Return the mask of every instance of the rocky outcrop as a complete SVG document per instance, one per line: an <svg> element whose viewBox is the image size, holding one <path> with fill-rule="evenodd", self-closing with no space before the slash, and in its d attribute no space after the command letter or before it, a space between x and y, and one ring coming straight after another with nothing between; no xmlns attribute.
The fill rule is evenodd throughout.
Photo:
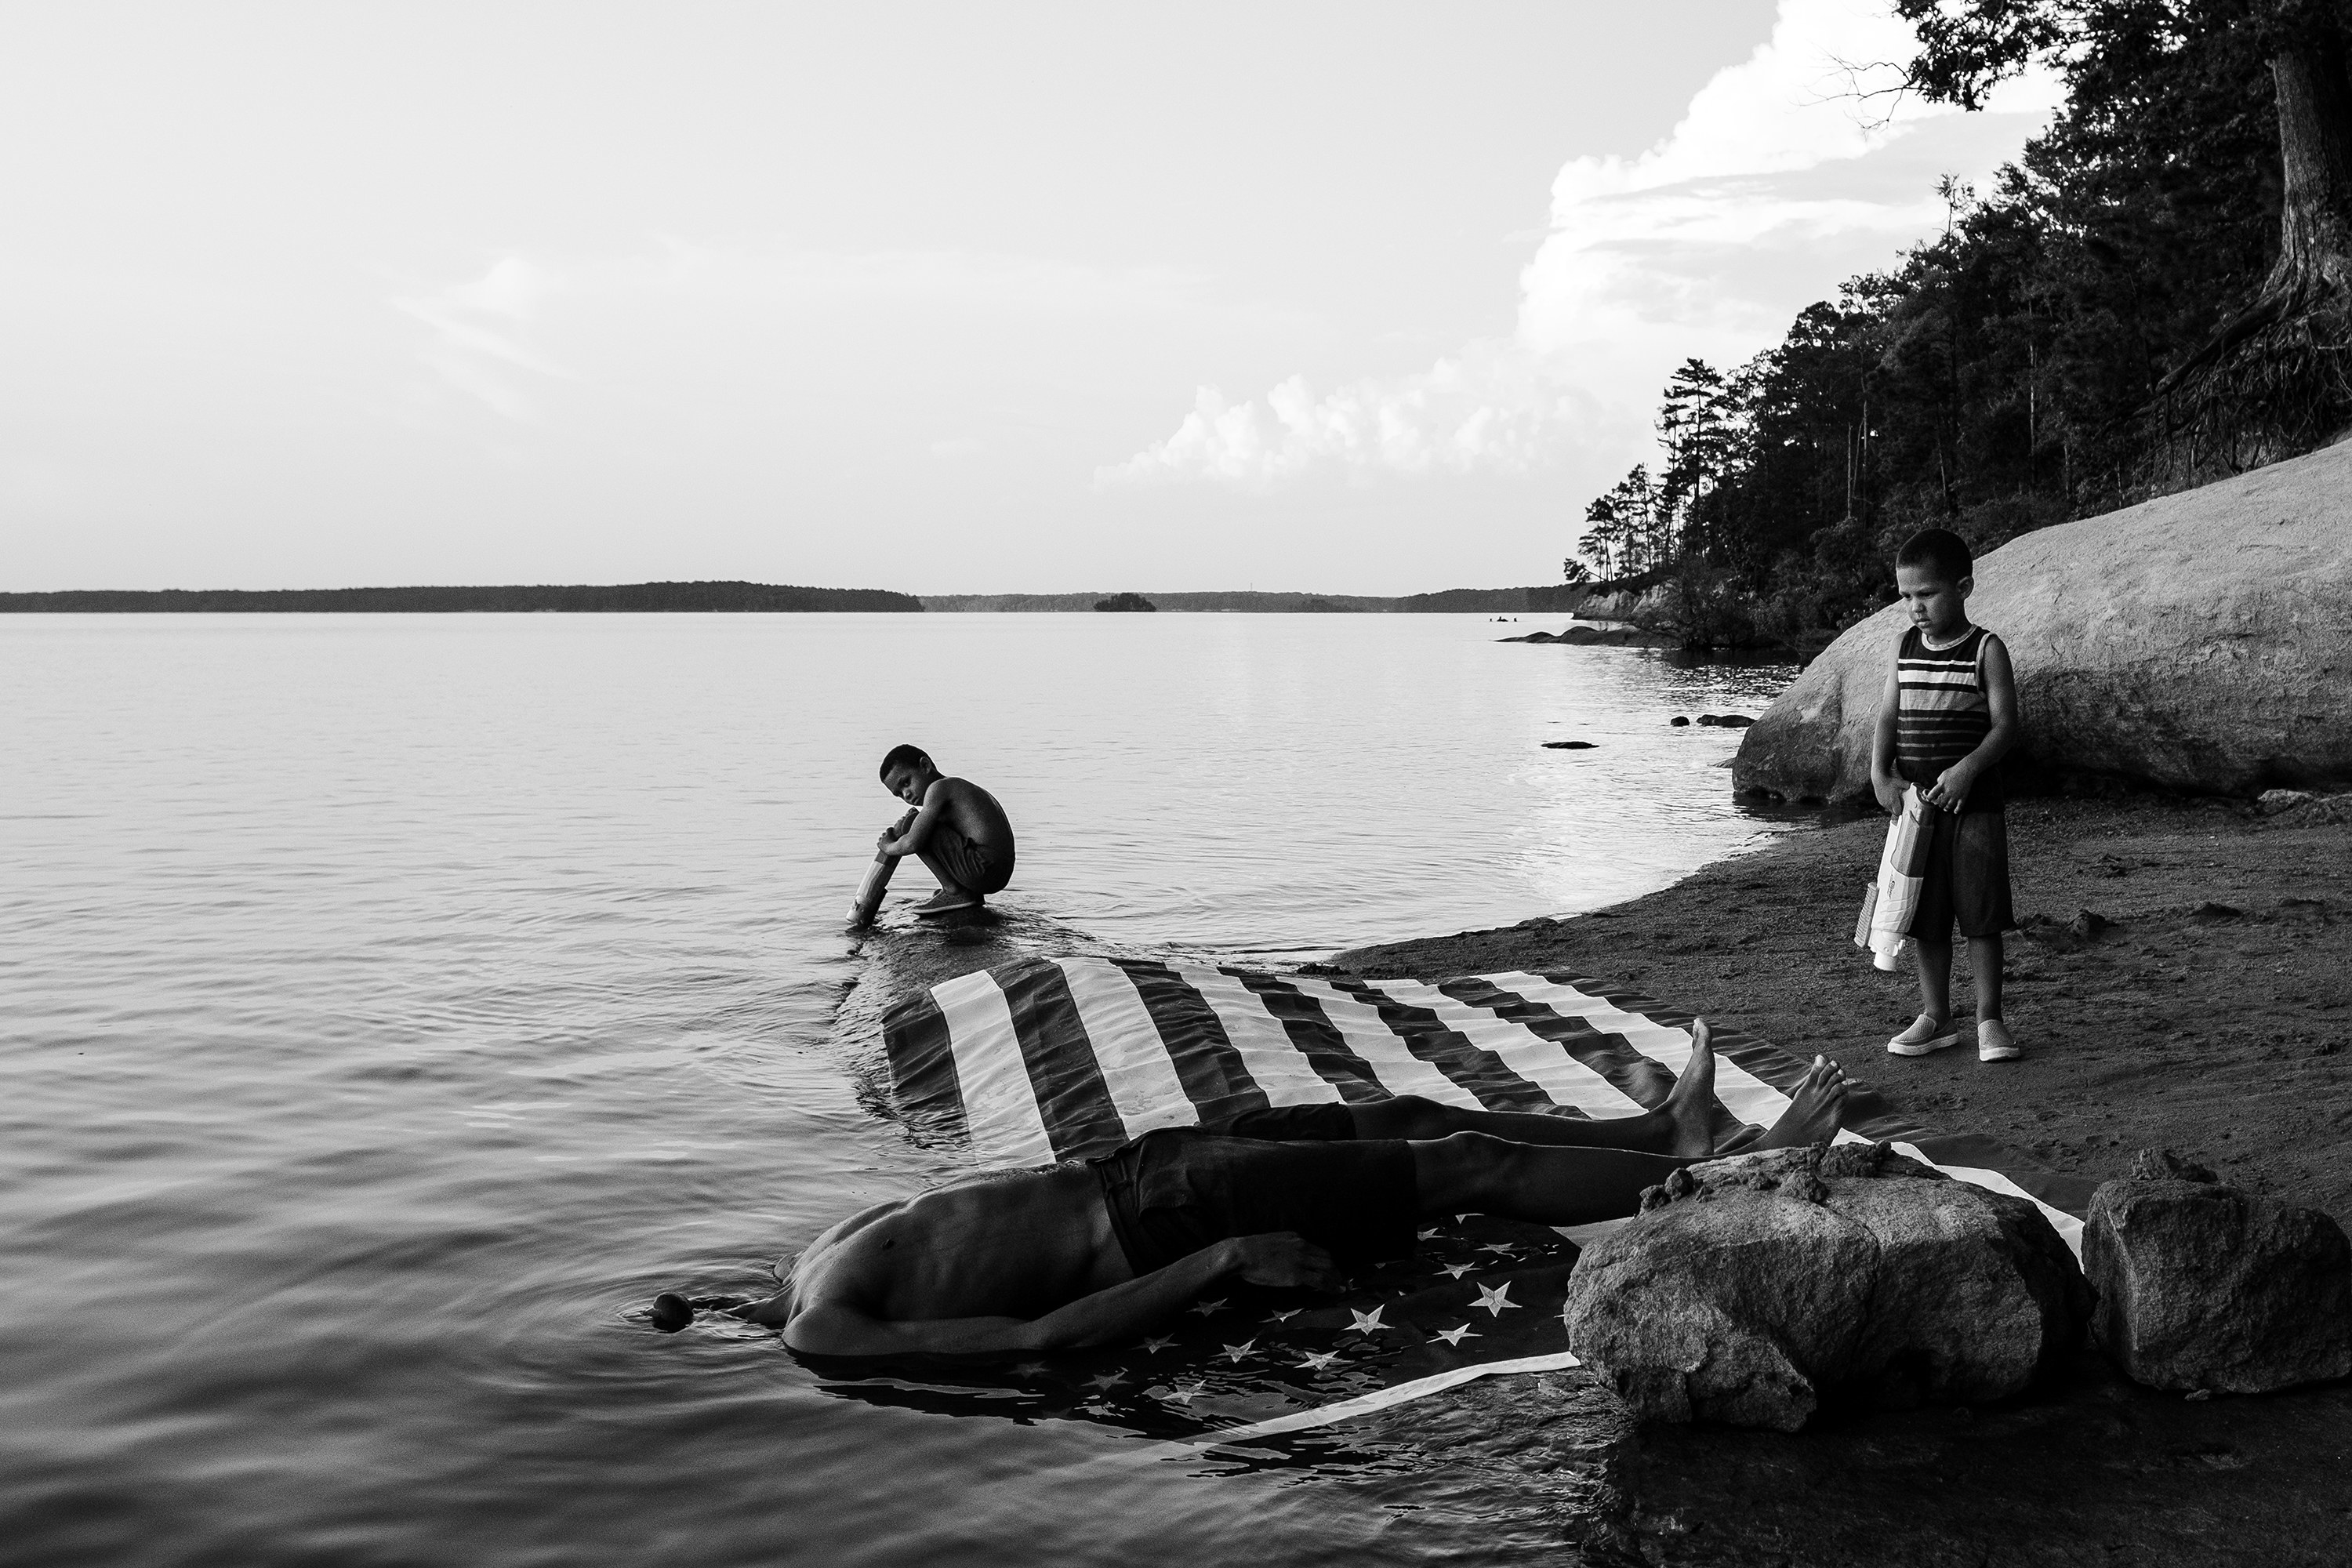
<svg viewBox="0 0 2352 1568"><path fill-rule="evenodd" d="M1796 1431L1829 1399L1882 1407L1992 1401L2021 1392L2079 1342L2089 1302L2080 1274L2063 1243L2033 1204L1954 1181L1882 1145L1852 1144L1769 1152L1687 1168L1645 1196L1643 1214L1585 1250L1570 1280L1564 1312L1571 1350L1605 1373L1639 1415L1670 1421L1703 1419Z"/></svg>
<svg viewBox="0 0 2352 1568"><path fill-rule="evenodd" d="M2252 795L2273 786L2340 790L2352 785L2352 442L2184 493L2022 536L1979 561L1969 617L2003 637L2018 673L2022 735L2012 763L2027 779L2088 773L2196 793ZM1850 629L1817 658L1746 735L1734 769L1736 789L1791 799L1855 802L1866 795L1872 731L1894 647L1908 622L1893 605Z"/></svg>
<svg viewBox="0 0 2352 1568"><path fill-rule="evenodd" d="M2130 1179L2104 1184L2094 1196L2084 1236L2084 1264L2096 1299L2094 1336L2120 1370L2137 1382L2165 1390L2258 1393L2352 1375L2352 1246L2332 1217L2220 1184L2203 1169L2143 1152Z"/></svg>
<svg viewBox="0 0 2352 1568"><path fill-rule="evenodd" d="M1573 624L1556 634L1540 631L1530 634L1496 639L1500 642L1605 647L1675 647L1676 639L1660 633L1626 626L1601 626Z"/></svg>

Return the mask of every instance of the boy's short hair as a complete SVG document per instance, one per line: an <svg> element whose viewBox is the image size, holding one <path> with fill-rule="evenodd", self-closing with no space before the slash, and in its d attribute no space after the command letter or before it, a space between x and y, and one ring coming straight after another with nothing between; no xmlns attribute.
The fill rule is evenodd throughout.
<svg viewBox="0 0 2352 1568"><path fill-rule="evenodd" d="M891 749L883 759L877 774L886 781L890 771L895 767L929 765L931 761L926 752L911 744L900 744Z"/></svg>
<svg viewBox="0 0 2352 1568"><path fill-rule="evenodd" d="M1945 529L1932 528L1916 532L1900 546L1894 559L1896 566L1927 567L1942 581L1956 584L1972 574L1972 555L1967 544L1956 534Z"/></svg>

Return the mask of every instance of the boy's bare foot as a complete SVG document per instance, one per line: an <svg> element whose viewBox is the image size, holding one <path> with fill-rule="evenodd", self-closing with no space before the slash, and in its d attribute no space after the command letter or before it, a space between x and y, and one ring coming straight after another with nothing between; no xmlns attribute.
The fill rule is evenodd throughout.
<svg viewBox="0 0 2352 1568"><path fill-rule="evenodd" d="M1769 1131L1747 1145L1743 1152L1752 1152L1773 1149L1806 1146L1833 1137L1839 1129L1843 1102L1849 1089L1840 1065L1824 1056L1817 1056L1791 1099L1790 1107Z"/></svg>
<svg viewBox="0 0 2352 1568"><path fill-rule="evenodd" d="M982 896L961 888L943 888L931 898L916 906L913 912L918 918L928 918L952 912L980 908L983 903Z"/></svg>
<svg viewBox="0 0 2352 1568"><path fill-rule="evenodd" d="M1691 1057L1662 1107L1672 1127L1670 1153L1688 1157L1700 1157L1713 1152L1711 1126L1714 1105L1715 1060L1712 1050L1710 1026L1702 1019L1693 1021Z"/></svg>

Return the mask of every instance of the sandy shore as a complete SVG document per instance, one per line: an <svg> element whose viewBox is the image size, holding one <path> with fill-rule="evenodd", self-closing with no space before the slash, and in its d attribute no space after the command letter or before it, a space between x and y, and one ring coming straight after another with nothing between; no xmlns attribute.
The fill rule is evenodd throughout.
<svg viewBox="0 0 2352 1568"><path fill-rule="evenodd" d="M2352 1217L2352 825L2260 817L2228 803L2134 799L2017 803L2010 813L2017 911L2035 933L2010 940L2008 1012L2026 1058L1988 1067L1965 1047L1918 1059L1888 1058L1882 1042L1916 1011L1915 981L1876 973L1850 939L1884 826L1874 818L1793 835L1653 896L1583 917L1353 950L1331 967L1369 976L1558 969L1621 979L1664 1001L1727 1020L1797 1053L1826 1052L1934 1128L1993 1133L2055 1170L2101 1179L2124 1173L2136 1148L2166 1147L2214 1165L2229 1182ZM1830 1421L1794 1437L1707 1427L1633 1429L1591 1382L1570 1373L1458 1395L1452 1466L1489 1447L1524 1479L1538 1473L1605 1520L1596 1533L1571 1529L1593 1560L1699 1563L2340 1563L2352 1531L2352 1386L2191 1403L2126 1384L2087 1352L2062 1385L2001 1411L1924 1411ZM2098 940L2078 944L2063 928L2084 909L2114 923ZM1383 1441L1423 1447L1416 1427L1383 1423Z"/></svg>

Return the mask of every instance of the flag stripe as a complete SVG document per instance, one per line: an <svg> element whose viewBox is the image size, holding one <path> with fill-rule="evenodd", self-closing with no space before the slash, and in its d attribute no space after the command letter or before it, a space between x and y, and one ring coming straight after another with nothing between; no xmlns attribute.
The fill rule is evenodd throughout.
<svg viewBox="0 0 2352 1568"><path fill-rule="evenodd" d="M1340 1099L1349 1103L1362 1103L1391 1098L1382 1087L1370 1062L1357 1055L1318 1002L1287 982L1269 974L1240 971L1190 972L1198 984L1209 985L1208 973L1247 991L1268 1015L1281 1023L1286 1038Z"/></svg>
<svg viewBox="0 0 2352 1568"><path fill-rule="evenodd" d="M1229 1027L1192 988L1166 965L1146 961L1118 961L1118 965L1129 977L1152 1014L1158 1036L1197 1121L1208 1121L1267 1102L1231 1040Z"/></svg>
<svg viewBox="0 0 2352 1568"><path fill-rule="evenodd" d="M959 1134L967 1135L966 1108L957 1075L945 1017L929 992L921 992L892 1010L885 1022L885 1045L901 1114L928 1131L934 1123L950 1127Z"/></svg>
<svg viewBox="0 0 2352 1568"><path fill-rule="evenodd" d="M1124 1142L1129 1135L1117 1110L1099 1064L1099 1051L1088 1037L1062 970L1047 962L1000 978L1024 1066L1056 1160L1070 1159L1087 1152Z"/></svg>
<svg viewBox="0 0 2352 1568"><path fill-rule="evenodd" d="M1066 959L1055 961L1095 1050L1105 1088L1129 1138L1157 1127L1192 1125L1200 1120L1193 1102L1175 1068L1164 1034L1192 1023L1172 1005L1155 1010L1141 994L1134 977L1120 966Z"/></svg>
<svg viewBox="0 0 2352 1568"><path fill-rule="evenodd" d="M1391 1030L1375 1007L1319 980L1300 978L1291 983L1299 994L1314 1000L1351 1052L1369 1066L1378 1085L1394 1095L1411 1094L1465 1109L1485 1110L1477 1097L1432 1064L1420 1058Z"/></svg>
<svg viewBox="0 0 2352 1568"><path fill-rule="evenodd" d="M1054 1148L1030 1085L1027 1069L1005 994L991 972L982 971L940 984L930 992L946 1021L957 1079L961 1089L975 1156L986 1166L1020 1166L1050 1163Z"/></svg>
<svg viewBox="0 0 2352 1568"><path fill-rule="evenodd" d="M1448 1020L1420 996L1409 1002L1400 993L1403 988L1384 980L1378 985L1341 977L1329 984L1370 1006L1412 1054L1432 1064L1489 1110L1538 1111L1549 1108L1549 1098L1534 1084L1507 1066L1496 1052L1475 1042L1455 1023L1479 1024L1477 1016L1453 1005L1431 988L1420 988L1455 1016Z"/></svg>
<svg viewBox="0 0 2352 1568"><path fill-rule="evenodd" d="M1219 969L1187 965L1171 971L1171 981L1183 988L1215 1020L1255 1092L1255 1100L1221 1109L1221 1116L1267 1104L1326 1103L1339 1099L1340 1094L1310 1057L1302 1053L1290 1028L1269 1010L1265 999ZM1204 1111L1204 1120L1222 1119Z"/></svg>

